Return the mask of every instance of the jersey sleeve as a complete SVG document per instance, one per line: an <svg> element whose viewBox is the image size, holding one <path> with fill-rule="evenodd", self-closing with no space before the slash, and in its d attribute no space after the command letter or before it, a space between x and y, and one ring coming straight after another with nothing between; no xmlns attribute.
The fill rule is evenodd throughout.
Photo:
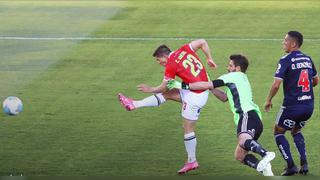
<svg viewBox="0 0 320 180"><path fill-rule="evenodd" d="M221 75L221 76L216 79L218 79L222 80L224 83L225 84L229 82L230 76L229 74L231 73L229 73L227 74Z"/></svg>
<svg viewBox="0 0 320 180"><path fill-rule="evenodd" d="M225 85L224 81L220 79L215 79L217 80L213 80L212 83L214 88L221 87L221 86L225 86Z"/></svg>
<svg viewBox="0 0 320 180"><path fill-rule="evenodd" d="M190 49L190 51L195 52L191 45L191 43L187 44L188 49Z"/></svg>
<svg viewBox="0 0 320 180"><path fill-rule="evenodd" d="M185 51L190 52L195 52L192 47L190 42L189 44L188 42L188 44L184 44L181 48Z"/></svg>
<svg viewBox="0 0 320 180"><path fill-rule="evenodd" d="M311 61L312 65L313 73L312 72L312 77L316 77L317 75L317 71L315 66L313 62L314 61Z"/></svg>
<svg viewBox="0 0 320 180"><path fill-rule="evenodd" d="M228 74L230 73L222 75L216 79L218 80L222 80L224 84L225 84L229 82L229 78ZM228 88L224 88L223 90L226 94L227 93L229 89Z"/></svg>
<svg viewBox="0 0 320 180"><path fill-rule="evenodd" d="M280 79L284 79L287 69L287 65L283 59L280 59L279 64L278 62L278 67L275 73L274 77Z"/></svg>
<svg viewBox="0 0 320 180"><path fill-rule="evenodd" d="M175 79L176 73L177 65L171 61L168 60L168 62L165 69L164 80L167 81L173 79Z"/></svg>

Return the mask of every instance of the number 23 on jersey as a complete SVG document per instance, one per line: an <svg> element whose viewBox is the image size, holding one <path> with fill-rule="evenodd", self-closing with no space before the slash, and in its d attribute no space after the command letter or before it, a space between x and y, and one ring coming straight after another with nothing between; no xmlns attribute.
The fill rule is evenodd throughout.
<svg viewBox="0 0 320 180"><path fill-rule="evenodd" d="M203 66L201 62L194 56L191 54L189 54L185 57L187 58L183 60L182 64L185 69L189 69L187 68L190 67L190 71L193 76L196 77L198 76L203 68ZM181 53L179 59L180 59L184 56L186 52L185 51Z"/></svg>

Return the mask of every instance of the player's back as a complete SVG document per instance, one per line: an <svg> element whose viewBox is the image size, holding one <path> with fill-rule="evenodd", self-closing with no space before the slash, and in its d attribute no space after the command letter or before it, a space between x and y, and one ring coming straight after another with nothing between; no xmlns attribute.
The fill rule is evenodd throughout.
<svg viewBox="0 0 320 180"><path fill-rule="evenodd" d="M259 112L259 107L253 102L252 91L251 86L246 74L241 72L230 72L219 77L218 79L222 79L228 88L227 89L227 94L230 106L233 113L239 113L248 112L252 110Z"/></svg>
<svg viewBox="0 0 320 180"><path fill-rule="evenodd" d="M182 46L182 47L175 51L170 54L168 60L166 67L165 77L170 79L174 79L176 75L182 79L182 81L186 82L187 83L191 83L203 81L208 81L208 76L205 68L200 59L192 48L190 44L186 44ZM203 92L198 90L199 91L193 91L198 93Z"/></svg>
<svg viewBox="0 0 320 180"><path fill-rule="evenodd" d="M316 70L311 58L300 51L294 51L286 56L280 59L279 66L275 76L279 78L283 79L283 83L284 99L283 106L287 107L294 106L312 106L313 108L314 100L312 81L313 78L316 74Z"/></svg>

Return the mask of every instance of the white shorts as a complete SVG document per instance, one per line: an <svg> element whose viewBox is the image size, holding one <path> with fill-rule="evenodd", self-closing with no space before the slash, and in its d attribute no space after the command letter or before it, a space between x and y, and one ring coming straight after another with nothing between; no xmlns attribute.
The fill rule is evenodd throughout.
<svg viewBox="0 0 320 180"><path fill-rule="evenodd" d="M194 120L194 121L198 120L201 109L206 103L208 98L209 91L208 90L201 93L196 93L189 90L180 89L180 94L182 102L182 117L189 120Z"/></svg>

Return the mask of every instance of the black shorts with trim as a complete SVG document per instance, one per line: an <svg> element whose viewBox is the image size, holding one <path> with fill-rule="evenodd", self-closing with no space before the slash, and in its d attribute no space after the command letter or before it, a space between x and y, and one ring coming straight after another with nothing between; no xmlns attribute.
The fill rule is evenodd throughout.
<svg viewBox="0 0 320 180"><path fill-rule="evenodd" d="M252 110L250 111L239 114L240 118L238 123L237 132L237 137L242 133L247 133L251 135L254 140L258 140L263 131L263 125L260 118L257 113L256 111Z"/></svg>
<svg viewBox="0 0 320 180"><path fill-rule="evenodd" d="M295 127L299 129L302 129L310 118L312 116L314 108L313 106L304 106L286 107L282 106L279 111L276 120L276 125L277 125L287 130L290 130Z"/></svg>

